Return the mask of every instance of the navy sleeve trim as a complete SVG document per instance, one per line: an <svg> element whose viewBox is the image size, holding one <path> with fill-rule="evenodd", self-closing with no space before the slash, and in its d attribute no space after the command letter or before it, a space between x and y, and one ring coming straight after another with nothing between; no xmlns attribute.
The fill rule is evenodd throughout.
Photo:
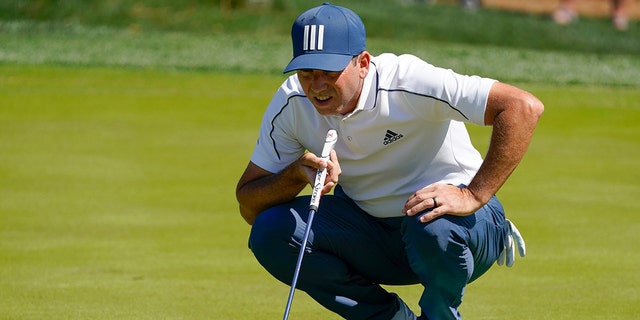
<svg viewBox="0 0 640 320"><path fill-rule="evenodd" d="M451 105L449 102L443 99L438 98L434 96L423 94L418 93L402 89L389 89L381 88L378 90L389 92L389 93L394 92L402 92L410 94L424 97L433 99L444 103L448 105L449 107L457 112L463 117L467 120L469 120L469 117L468 117L460 110Z"/></svg>
<svg viewBox="0 0 640 320"><path fill-rule="evenodd" d="M298 97L306 97L306 95L302 95L298 94L299 95L293 95L288 97L285 105L283 105L279 112L275 115L271 121L271 129L269 135L275 151L279 160L281 160L281 157L277 147L276 142L273 136L273 133L275 129L275 125L274 124L279 115L281 115L286 108L290 105L291 99Z"/></svg>

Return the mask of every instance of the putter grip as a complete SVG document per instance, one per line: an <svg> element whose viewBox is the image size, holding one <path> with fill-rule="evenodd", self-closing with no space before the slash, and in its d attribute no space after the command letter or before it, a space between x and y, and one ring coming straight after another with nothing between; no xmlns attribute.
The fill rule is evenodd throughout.
<svg viewBox="0 0 640 320"><path fill-rule="evenodd" d="M327 172L326 168L317 171L312 192L310 204L309 206L310 210L317 210L319 205L319 201L321 196L321 192L323 187ZM331 128L327 133L321 156L324 159L329 159L331 150L333 149L338 138L337 131Z"/></svg>

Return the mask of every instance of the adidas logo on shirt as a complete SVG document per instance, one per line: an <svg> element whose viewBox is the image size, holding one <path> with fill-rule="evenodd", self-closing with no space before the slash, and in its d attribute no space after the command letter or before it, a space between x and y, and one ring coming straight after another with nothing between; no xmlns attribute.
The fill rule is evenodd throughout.
<svg viewBox="0 0 640 320"><path fill-rule="evenodd" d="M387 130L385 136L383 143L385 145L387 145L398 140L404 136L401 134L399 134L390 130Z"/></svg>

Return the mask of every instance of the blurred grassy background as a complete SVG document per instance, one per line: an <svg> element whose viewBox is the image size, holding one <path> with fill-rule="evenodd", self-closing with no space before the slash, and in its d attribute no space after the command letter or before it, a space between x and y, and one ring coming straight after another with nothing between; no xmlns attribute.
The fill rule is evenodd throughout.
<svg viewBox="0 0 640 320"><path fill-rule="evenodd" d="M440 42L507 46L511 47L562 50L581 52L624 53L640 53L639 31L633 23L629 32L618 32L610 28L608 19L585 17L569 28L553 24L545 14L514 13L488 8L478 11L463 10L456 5L426 5L420 1L361 0L357 1L333 1L334 4L347 6L357 12L366 24L369 37L399 40L420 41L424 40ZM121 0L99 1L65 0L45 0L29 1L9 0L0 4L0 20L10 20L53 21L57 23L128 28L133 32L158 30L167 31L184 31L211 34L246 34L263 37L286 36L290 29L291 21L302 11L319 3L318 1L300 0L230 0L226 1L214 0L145 0L131 1ZM456 3L452 0L446 0L438 3Z"/></svg>
<svg viewBox="0 0 640 320"><path fill-rule="evenodd" d="M245 4L239 8L226 8L215 1L72 1L41 0L37 1L11 1L0 3L0 62L77 65L174 68L234 72L278 74L291 56L288 35L291 21L303 10L316 3L312 1L274 1L269 5ZM640 79L637 75L640 68L640 30L633 24L628 32L616 32L604 18L583 18L570 27L556 26L546 15L505 12L493 9L470 11L451 5L400 4L396 2L378 1L352 1L347 4L360 13L367 26L370 52L377 54L386 51L415 54L435 64L466 73L481 74L505 81L632 86L640 86Z"/></svg>

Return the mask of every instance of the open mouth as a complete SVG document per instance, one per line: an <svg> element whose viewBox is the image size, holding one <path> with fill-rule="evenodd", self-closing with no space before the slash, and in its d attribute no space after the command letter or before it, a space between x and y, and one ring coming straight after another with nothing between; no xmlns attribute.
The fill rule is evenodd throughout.
<svg viewBox="0 0 640 320"><path fill-rule="evenodd" d="M330 100L331 98L331 96L315 96L314 98L317 102L322 103L324 103Z"/></svg>

